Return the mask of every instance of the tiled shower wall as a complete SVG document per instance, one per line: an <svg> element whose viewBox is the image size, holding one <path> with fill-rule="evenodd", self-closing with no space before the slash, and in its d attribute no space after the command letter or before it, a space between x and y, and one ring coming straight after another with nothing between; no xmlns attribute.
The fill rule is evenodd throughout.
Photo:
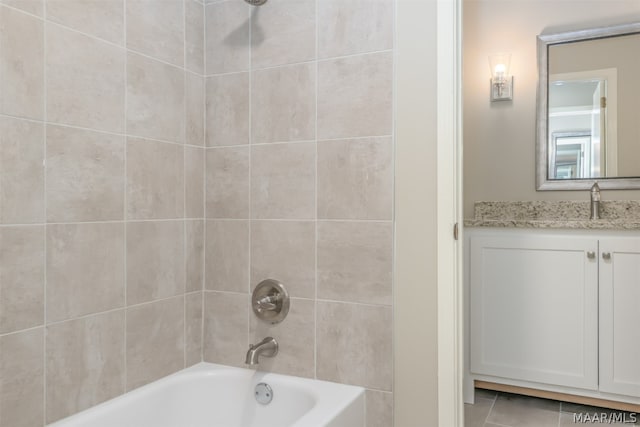
<svg viewBox="0 0 640 427"><path fill-rule="evenodd" d="M205 6L206 26L206 264L204 306L204 360L243 367L247 346L271 335L280 342L280 352L274 359L261 359L260 369L367 387L368 426L392 426L393 117L393 0L272 0L255 9L238 0L211 1ZM273 327L257 321L249 305L250 290L265 277L283 281L292 296L291 310L284 322Z"/></svg>
<svg viewBox="0 0 640 427"><path fill-rule="evenodd" d="M40 426L115 396L201 360L201 347L204 217L204 5L193 0L0 0L0 427Z"/></svg>

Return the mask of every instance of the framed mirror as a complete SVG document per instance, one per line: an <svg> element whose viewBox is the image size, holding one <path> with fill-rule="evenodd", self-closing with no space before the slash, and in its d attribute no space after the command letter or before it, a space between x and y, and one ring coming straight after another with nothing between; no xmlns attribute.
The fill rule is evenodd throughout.
<svg viewBox="0 0 640 427"><path fill-rule="evenodd" d="M576 190L589 189L596 180L602 189L640 189L640 22L614 26L538 36L538 62L539 80L537 106L536 167L536 190Z"/></svg>

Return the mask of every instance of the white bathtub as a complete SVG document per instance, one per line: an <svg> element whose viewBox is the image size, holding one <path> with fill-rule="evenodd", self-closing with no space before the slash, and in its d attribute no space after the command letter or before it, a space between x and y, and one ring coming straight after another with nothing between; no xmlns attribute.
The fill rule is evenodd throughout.
<svg viewBox="0 0 640 427"><path fill-rule="evenodd" d="M237 368L207 363L201 363L52 424L49 427L318 427L363 427L365 410L364 389L357 387ZM259 383L267 383L273 391L273 400L265 405L257 403L254 396L255 386Z"/></svg>

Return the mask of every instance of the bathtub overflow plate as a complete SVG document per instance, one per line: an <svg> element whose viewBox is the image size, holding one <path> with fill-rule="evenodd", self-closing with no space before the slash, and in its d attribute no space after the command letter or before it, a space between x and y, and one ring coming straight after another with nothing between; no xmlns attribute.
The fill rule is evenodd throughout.
<svg viewBox="0 0 640 427"><path fill-rule="evenodd" d="M273 397L273 390L268 384L264 383L258 383L255 388L255 397L257 402L264 405L268 404L272 401Z"/></svg>

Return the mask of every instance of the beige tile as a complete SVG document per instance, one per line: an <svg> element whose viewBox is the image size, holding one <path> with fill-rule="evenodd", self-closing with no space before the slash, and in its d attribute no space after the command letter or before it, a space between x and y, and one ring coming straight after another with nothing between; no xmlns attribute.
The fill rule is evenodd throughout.
<svg viewBox="0 0 640 427"><path fill-rule="evenodd" d="M121 0L46 0L47 14L47 19L53 21L82 32L111 42L120 45L124 45L124 2Z"/></svg>
<svg viewBox="0 0 640 427"><path fill-rule="evenodd" d="M130 390L156 380L184 368L184 348L185 344L184 327L184 297L180 296L134 307L127 308L126 341L127 360L126 365L127 372L126 389Z"/></svg>
<svg viewBox="0 0 640 427"><path fill-rule="evenodd" d="M315 56L315 41L316 37L315 14L316 0L269 0L269 8L259 8L253 15L252 26L252 68L260 68L313 60Z"/></svg>
<svg viewBox="0 0 640 427"><path fill-rule="evenodd" d="M50 423L122 394L125 390L125 344L124 340L125 320L125 310L111 312L47 326L46 343L46 386L47 392L46 413L46 421Z"/></svg>
<svg viewBox="0 0 640 427"><path fill-rule="evenodd" d="M241 367L245 367L244 363L248 345L248 310L249 298L247 294L237 294L205 291L204 298L204 341L203 345L204 361L209 362Z"/></svg>
<svg viewBox="0 0 640 427"><path fill-rule="evenodd" d="M391 220L393 204L393 174L392 141L390 137L350 140L324 141L318 142L318 217L329 219L358 219Z"/></svg>
<svg viewBox="0 0 640 427"><path fill-rule="evenodd" d="M206 251L205 266L206 290L212 290L239 292L249 292L249 221L208 220L206 226Z"/></svg>
<svg viewBox="0 0 640 427"><path fill-rule="evenodd" d="M318 139L328 139L352 137L391 135L392 128L392 53L386 52L319 62L318 75Z"/></svg>
<svg viewBox="0 0 640 427"><path fill-rule="evenodd" d="M186 238L186 292L202 291L204 287L204 249L205 239L204 220L185 220Z"/></svg>
<svg viewBox="0 0 640 427"><path fill-rule="evenodd" d="M186 81L186 120L186 143L191 145L202 146L205 144L204 137L205 128L204 121L205 97L204 78L191 73L185 73Z"/></svg>
<svg viewBox="0 0 640 427"><path fill-rule="evenodd" d="M249 144L250 104L249 93L250 77L249 73L236 73L206 78L206 139L208 147L217 146L240 145Z"/></svg>
<svg viewBox="0 0 640 427"><path fill-rule="evenodd" d="M0 227L0 334L7 333L42 325L44 318L44 297L45 243L44 226L26 226L24 227Z"/></svg>
<svg viewBox="0 0 640 427"><path fill-rule="evenodd" d="M184 107L185 103L184 78L184 71L175 67L132 53L128 53L127 80L127 132L132 135L167 141L184 142L185 126Z"/></svg>
<svg viewBox="0 0 640 427"><path fill-rule="evenodd" d="M125 137L76 129L49 125L47 129L47 216L49 222L66 222L112 220L122 220L124 216L124 172Z"/></svg>
<svg viewBox="0 0 640 427"><path fill-rule="evenodd" d="M320 29L318 45L320 58L324 58L391 49L393 45L393 8L394 4L393 0L318 0L318 24Z"/></svg>
<svg viewBox="0 0 640 427"><path fill-rule="evenodd" d="M3 6L0 10L0 46L2 46L2 61L0 61L0 94L0 113L21 117L36 119L44 119L44 26L43 21ZM11 5L21 4L26 7L29 3L25 0L20 1L14 0Z"/></svg>
<svg viewBox="0 0 640 427"><path fill-rule="evenodd" d="M393 394L388 392L383 392L371 390L366 390L366 427L388 427L393 426Z"/></svg>
<svg viewBox="0 0 640 427"><path fill-rule="evenodd" d="M231 1L226 1L207 5L205 9L205 15L206 37L205 41L206 73L208 75L248 70L250 65L250 14L252 9L245 2Z"/></svg>
<svg viewBox="0 0 640 427"><path fill-rule="evenodd" d="M44 13L44 0L0 0L0 4L4 4L11 7L22 10L26 12L37 16L42 17Z"/></svg>
<svg viewBox="0 0 640 427"><path fill-rule="evenodd" d="M125 53L123 49L56 25L47 25L47 117L49 122L66 124L107 131L124 132L125 98Z"/></svg>
<svg viewBox="0 0 640 427"><path fill-rule="evenodd" d="M484 427L487 418L490 412L494 402L494 399L476 398L474 404L464 404L464 415L465 427Z"/></svg>
<svg viewBox="0 0 640 427"><path fill-rule="evenodd" d="M554 427L558 425L559 419L559 402L544 399L532 398L516 395L500 393L497 398L489 415L487 422L503 425L529 427Z"/></svg>
<svg viewBox="0 0 640 427"><path fill-rule="evenodd" d="M203 300L203 292L195 292L185 296L186 300L185 304L186 314L186 331L185 342L186 348L185 352L186 356L186 366L190 366L202 362L202 352Z"/></svg>
<svg viewBox="0 0 640 427"><path fill-rule="evenodd" d="M87 224L47 225L47 285L46 289L47 301L47 318L49 322L59 321L108 310L124 306L125 277L124 234L124 223L88 223Z"/></svg>
<svg viewBox="0 0 640 427"><path fill-rule="evenodd" d="M393 366L392 361L392 307L373 306L325 302L317 302L317 378L325 380L362 386L383 391L391 391Z"/></svg>
<svg viewBox="0 0 640 427"><path fill-rule="evenodd" d="M0 412L2 416L1 425L9 427L41 427L44 423L44 349L43 328L38 328L10 335L0 336L0 379Z"/></svg>
<svg viewBox="0 0 640 427"><path fill-rule="evenodd" d="M185 186L185 206L186 210L185 215L188 218L204 218L204 207L205 203L204 199L205 157L205 149L186 146L185 149L185 177L186 181Z"/></svg>
<svg viewBox="0 0 640 427"><path fill-rule="evenodd" d="M249 154L249 147L226 147L208 149L206 155L206 218L249 218Z"/></svg>
<svg viewBox="0 0 640 427"><path fill-rule="evenodd" d="M184 229L183 221L149 221L145 222L133 222L127 223L127 303L131 305L169 297L184 293L185 288Z"/></svg>
<svg viewBox="0 0 640 427"><path fill-rule="evenodd" d="M332 222L318 222L318 298L343 301L376 304L392 304L393 225L391 222Z"/></svg>
<svg viewBox="0 0 640 427"><path fill-rule="evenodd" d="M266 337L271 336L277 340L279 347L278 354L273 358L260 358L258 369L262 371L275 372L283 374L312 378L315 374L314 364L315 348L315 302L311 300L292 298L290 304L290 310L285 320L278 324L272 325L260 320L251 312L250 317L250 333L249 337L250 343L258 343Z"/></svg>
<svg viewBox="0 0 640 427"><path fill-rule="evenodd" d="M44 196L44 128L42 124L9 118L0 117L0 223L8 224L13 223L39 223L44 222L45 207Z"/></svg>
<svg viewBox="0 0 640 427"><path fill-rule="evenodd" d="M186 64L186 68L191 71L203 75L204 73L204 5L199 2L191 0L185 0L185 21L186 25L185 32Z"/></svg>
<svg viewBox="0 0 640 427"><path fill-rule="evenodd" d="M251 184L251 210L252 218L259 219L315 219L315 199L316 143L291 143L286 144L252 146Z"/></svg>
<svg viewBox="0 0 640 427"><path fill-rule="evenodd" d="M126 0L126 39L128 48L141 53L182 67L184 63L184 21L185 23L183 0Z"/></svg>
<svg viewBox="0 0 640 427"><path fill-rule="evenodd" d="M261 281L268 278L279 280L286 286L290 295L294 297L315 298L316 224L312 221L253 221L251 233L251 285L252 289Z"/></svg>
<svg viewBox="0 0 640 427"><path fill-rule="evenodd" d="M135 138L128 138L127 145L127 214L129 219L166 219L184 217L184 151L182 146L174 144L152 141Z"/></svg>
<svg viewBox="0 0 640 427"><path fill-rule="evenodd" d="M252 119L252 143L261 143L311 140L315 139L316 93L316 77L315 64L303 64L274 68L253 72L252 85L251 115Z"/></svg>

